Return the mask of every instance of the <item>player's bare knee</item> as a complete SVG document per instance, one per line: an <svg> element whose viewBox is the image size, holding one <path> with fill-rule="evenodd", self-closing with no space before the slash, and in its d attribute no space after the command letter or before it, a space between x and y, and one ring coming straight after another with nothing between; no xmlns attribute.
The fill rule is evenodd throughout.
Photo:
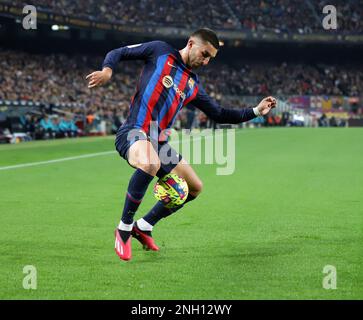
<svg viewBox="0 0 363 320"><path fill-rule="evenodd" d="M190 194L194 196L195 197L199 195L202 191L203 187L203 184L201 180L197 180L199 181L194 182L192 186L190 188Z"/></svg>
<svg viewBox="0 0 363 320"><path fill-rule="evenodd" d="M151 175L155 176L159 170L161 165L159 160L156 160L150 163L140 164L139 163L138 168L139 168L145 172L146 172Z"/></svg>

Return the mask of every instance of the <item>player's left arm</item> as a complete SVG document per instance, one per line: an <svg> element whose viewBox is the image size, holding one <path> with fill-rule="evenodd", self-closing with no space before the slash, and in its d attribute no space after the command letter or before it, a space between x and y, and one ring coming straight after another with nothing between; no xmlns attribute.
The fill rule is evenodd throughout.
<svg viewBox="0 0 363 320"><path fill-rule="evenodd" d="M259 116L263 116L268 114L272 109L276 107L277 102L275 98L270 96L263 99L261 101L256 107L251 107L239 109L231 109L225 108L221 106L213 99L200 87L195 99L190 103L205 113L210 118L218 123L226 123L235 124L243 122L248 121Z"/></svg>

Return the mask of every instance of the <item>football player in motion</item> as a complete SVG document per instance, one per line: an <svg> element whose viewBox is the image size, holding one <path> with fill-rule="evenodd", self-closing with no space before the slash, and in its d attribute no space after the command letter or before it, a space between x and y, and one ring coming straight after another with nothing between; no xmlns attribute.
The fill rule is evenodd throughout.
<svg viewBox="0 0 363 320"><path fill-rule="evenodd" d="M121 157L125 159L135 170L129 182L121 220L115 232L115 251L122 260L130 260L132 256L131 245L131 237L137 238L146 249L158 251L159 247L155 243L151 233L155 225L163 218L167 217L178 210L187 203L196 199L202 190L202 182L193 169L167 142L167 130L172 127L179 111L189 103L202 111L209 117L218 123L227 123L234 124L250 120L256 117L268 114L276 105L276 99L272 97L266 97L257 106L243 109L227 109L222 107L205 92L194 70L207 65L211 59L215 58L219 49L219 41L215 32L204 27L194 32L183 49L177 50L165 42L157 41L127 46L112 50L106 55L102 67L102 71L96 71L87 75L88 87L93 88L104 85L110 80L117 64L126 60L143 60L145 64L140 77L135 94L131 100L130 113L127 119L119 129L116 135L115 146ZM156 175L160 178L170 173L174 173L186 180L189 188L188 196L183 205L170 209L165 207L161 201L157 202L153 208L142 218L134 222L134 216L149 185ZM167 155L167 161L163 161L160 150ZM152 130L152 125L157 123L156 130Z"/></svg>

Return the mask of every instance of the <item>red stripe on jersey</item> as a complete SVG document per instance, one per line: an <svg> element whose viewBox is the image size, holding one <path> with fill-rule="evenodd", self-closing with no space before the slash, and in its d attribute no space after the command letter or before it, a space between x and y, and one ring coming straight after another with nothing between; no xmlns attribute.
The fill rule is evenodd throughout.
<svg viewBox="0 0 363 320"><path fill-rule="evenodd" d="M165 115L164 116L159 125L160 129L162 130L167 128L167 126L173 118L178 107L180 99L180 95L176 92L172 103L169 109ZM184 92L190 72L188 69L186 72L183 72L181 81L180 82L178 88L183 92Z"/></svg>
<svg viewBox="0 0 363 320"><path fill-rule="evenodd" d="M197 94L198 90L198 86L196 85L192 94L192 95L183 102L183 106L186 106L189 102L193 100Z"/></svg>
<svg viewBox="0 0 363 320"><path fill-rule="evenodd" d="M169 55L165 63L161 74L159 79L158 80L153 93L152 94L148 102L147 108L147 112L145 118L142 128L146 133L148 133L150 128L149 128L151 120L152 120L152 112L159 99L162 92L165 89L162 83L162 80L164 76L169 75L172 67L175 60L175 56Z"/></svg>

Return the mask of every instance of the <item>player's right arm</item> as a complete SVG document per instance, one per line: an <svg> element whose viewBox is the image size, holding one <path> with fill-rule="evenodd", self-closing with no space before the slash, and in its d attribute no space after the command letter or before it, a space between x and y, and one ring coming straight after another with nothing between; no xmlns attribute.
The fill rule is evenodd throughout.
<svg viewBox="0 0 363 320"><path fill-rule="evenodd" d="M113 71L112 70L112 69L108 67L105 67L101 70L103 71L96 71L86 76L86 80L89 80L88 87L88 88L92 88L97 86L101 86L103 85L111 79Z"/></svg>
<svg viewBox="0 0 363 320"><path fill-rule="evenodd" d="M170 49L167 43L160 41L153 41L151 42L134 45L127 46L112 50L108 52L103 62L102 67L102 71L97 71L90 73L92 74L87 75L86 79L89 80L88 88L92 88L97 86L101 86L110 80L112 76L114 70L119 62L125 60L143 60L146 62L152 60L164 52Z"/></svg>

